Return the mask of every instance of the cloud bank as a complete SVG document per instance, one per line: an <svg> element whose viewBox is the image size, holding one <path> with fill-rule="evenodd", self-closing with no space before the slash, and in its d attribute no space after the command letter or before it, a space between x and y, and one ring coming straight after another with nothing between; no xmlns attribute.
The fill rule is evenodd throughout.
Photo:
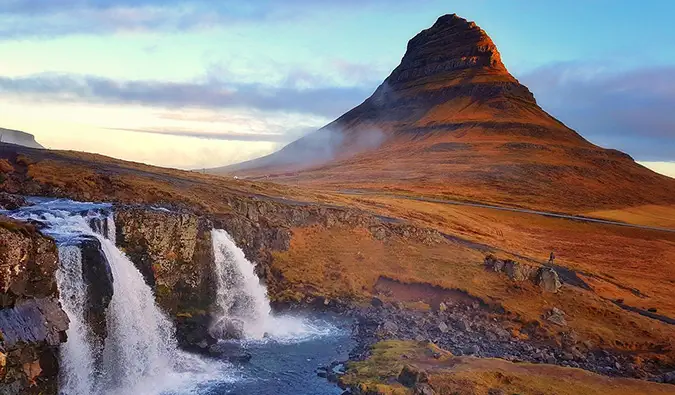
<svg viewBox="0 0 675 395"><path fill-rule="evenodd" d="M674 66L616 71L610 66L575 63L564 63L544 67L519 77L535 94L540 105L553 115L595 143L625 151L642 160L655 161L675 161L675 70Z"/></svg>

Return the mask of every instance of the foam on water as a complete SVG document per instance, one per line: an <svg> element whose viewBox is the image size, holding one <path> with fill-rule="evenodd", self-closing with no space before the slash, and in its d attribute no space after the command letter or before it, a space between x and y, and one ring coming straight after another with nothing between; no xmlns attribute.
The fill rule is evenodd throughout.
<svg viewBox="0 0 675 395"><path fill-rule="evenodd" d="M215 261L215 269L218 281L217 298L217 308L212 332L217 335L232 335L233 328L240 324L243 328L243 338L248 341L262 341L295 342L304 341L321 336L326 336L336 333L337 328L327 322L310 320L301 316L283 315L275 316L272 312L266 289L255 273L255 265L246 258L244 253L235 243L232 238L226 231L215 228L212 232L212 238Z"/></svg>

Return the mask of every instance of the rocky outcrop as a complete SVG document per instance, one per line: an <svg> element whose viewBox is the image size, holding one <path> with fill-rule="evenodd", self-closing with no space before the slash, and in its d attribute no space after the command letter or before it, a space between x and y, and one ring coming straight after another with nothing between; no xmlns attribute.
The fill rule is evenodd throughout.
<svg viewBox="0 0 675 395"><path fill-rule="evenodd" d="M10 194L5 192L0 192L0 209L9 210L14 210L24 206L29 205L25 198L19 195Z"/></svg>
<svg viewBox="0 0 675 395"><path fill-rule="evenodd" d="M487 270L506 274L510 280L518 282L529 281L539 286L545 292L557 293L561 288L562 284L560 277L554 268L546 266L535 266L523 264L509 259L503 260L497 258L492 255L487 255L485 259L484 263Z"/></svg>
<svg viewBox="0 0 675 395"><path fill-rule="evenodd" d="M207 312L215 297L215 282L213 276L213 255L210 232L212 228L211 223L207 218L192 214L166 211L142 207L121 207L115 209L115 219L117 234L117 244L129 257L143 275L150 286L154 288L158 304L171 314Z"/></svg>
<svg viewBox="0 0 675 395"><path fill-rule="evenodd" d="M68 326L68 317L59 305L55 277L58 261L58 253L54 242L38 233L32 226L14 222L3 217L0 222L0 394L56 394L58 373L58 345L65 340L65 332Z"/></svg>
<svg viewBox="0 0 675 395"><path fill-rule="evenodd" d="M96 338L94 342L97 349L102 350L107 334L106 310L112 299L113 293L113 282L112 271L105 255L101 249L100 241L94 237L86 237L79 241L79 246L82 256L82 273L83 279L87 287L87 294L84 311L84 317L92 334Z"/></svg>

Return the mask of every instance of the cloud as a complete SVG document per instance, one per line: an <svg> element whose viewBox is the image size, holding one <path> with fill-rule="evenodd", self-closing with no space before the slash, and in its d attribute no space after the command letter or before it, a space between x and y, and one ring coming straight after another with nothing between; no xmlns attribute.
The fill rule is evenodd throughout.
<svg viewBox="0 0 675 395"><path fill-rule="evenodd" d="M0 39L12 39L24 37L49 37L76 34L107 34L119 32L166 31L181 31L209 29L228 26L237 23L260 22L293 21L306 17L313 12L329 12L341 9L361 9L368 6L388 6L387 0L325 0L320 2L305 0L264 1L248 2L233 0L212 1L208 0L3 0L0 4ZM400 4L396 4L399 8L417 3L409 0L405 0Z"/></svg>
<svg viewBox="0 0 675 395"><path fill-rule="evenodd" d="M559 119L595 143L625 151L639 159L653 161L675 161L675 116L672 111L675 106L675 66L626 70L616 70L609 66L594 64L572 63L562 63L539 68L518 78L533 91L540 105Z"/></svg>
<svg viewBox="0 0 675 395"><path fill-rule="evenodd" d="M116 104L135 104L147 106L171 108L205 108L210 109L241 108L261 110L313 114L329 117L337 116L364 100L371 92L372 88L360 86L337 87L333 86L298 87L287 84L279 86L271 86L258 83L232 83L211 79L201 82L169 82L144 80L122 81L96 76L44 73L19 77L0 77L0 95L12 96L39 101L57 101L62 102Z"/></svg>
<svg viewBox="0 0 675 395"><path fill-rule="evenodd" d="M170 129L164 128L160 129L154 128L106 128L110 130L117 130L141 133L171 136L190 137L202 139L215 140L255 142L287 143L295 139L299 136L304 135L316 129L317 128L301 128L294 130L289 130L282 134L270 133L257 133L231 132L206 132L189 129Z"/></svg>

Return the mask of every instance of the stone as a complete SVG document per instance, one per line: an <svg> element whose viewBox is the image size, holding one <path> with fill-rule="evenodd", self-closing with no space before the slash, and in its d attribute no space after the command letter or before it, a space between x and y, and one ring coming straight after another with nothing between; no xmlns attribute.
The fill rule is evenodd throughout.
<svg viewBox="0 0 675 395"><path fill-rule="evenodd" d="M469 331L471 327L468 321L464 319L459 319L456 323L456 327L462 331Z"/></svg>
<svg viewBox="0 0 675 395"><path fill-rule="evenodd" d="M414 395L434 395L436 394L432 387L427 383L420 383L415 386L414 391Z"/></svg>
<svg viewBox="0 0 675 395"><path fill-rule="evenodd" d="M392 334L396 334L397 331L398 333L398 326L392 321L385 321L382 325L382 330L387 333Z"/></svg>
<svg viewBox="0 0 675 395"><path fill-rule="evenodd" d="M445 322L440 322L438 325L438 329L443 333L447 333L449 330L449 328Z"/></svg>
<svg viewBox="0 0 675 395"><path fill-rule="evenodd" d="M442 301L439 305L439 312L444 312L448 309L447 305L443 302Z"/></svg>
<svg viewBox="0 0 675 395"><path fill-rule="evenodd" d="M418 383L428 383L428 376L426 372L414 366L406 364L404 365L397 378L398 382L407 387L411 388L415 387Z"/></svg>
<svg viewBox="0 0 675 395"><path fill-rule="evenodd" d="M522 264L518 262L511 260L506 260L504 264L504 271L510 279L514 281L521 282L532 278L536 273L537 269L532 266Z"/></svg>
<svg viewBox="0 0 675 395"><path fill-rule="evenodd" d="M557 293L560 289L562 285L557 272L552 268L548 267L544 267L539 270L537 278L537 283L541 288L545 292Z"/></svg>
<svg viewBox="0 0 675 395"><path fill-rule="evenodd" d="M548 321L554 324L561 326L567 326L567 323L565 317L565 313L561 310L555 307L554 306L551 310L544 315L544 318Z"/></svg>

